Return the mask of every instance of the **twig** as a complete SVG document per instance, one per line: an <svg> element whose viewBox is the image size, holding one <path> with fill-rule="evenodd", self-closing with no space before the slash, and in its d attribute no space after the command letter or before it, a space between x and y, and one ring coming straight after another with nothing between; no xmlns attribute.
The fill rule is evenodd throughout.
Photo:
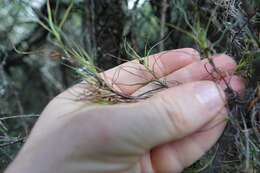
<svg viewBox="0 0 260 173"><path fill-rule="evenodd" d="M167 2L167 0L163 0L161 12L161 17L160 21L161 25L160 30L160 40L162 40L164 36L165 30L166 14L167 9L169 5ZM162 51L164 50L164 42L161 42L159 46L159 50Z"/></svg>
<svg viewBox="0 0 260 173"><path fill-rule="evenodd" d="M0 121L9 119L22 118L28 118L35 117L39 117L40 115L35 114L37 115L33 114L31 115L23 115L9 116L1 118L0 117Z"/></svg>
<svg viewBox="0 0 260 173"><path fill-rule="evenodd" d="M245 148L246 148L245 151L246 151L245 156L245 170L248 171L250 170L250 162L249 164L251 156L249 145L249 134L248 130L249 132L246 122L245 117L242 115L241 115L243 126L245 130L243 130L245 138L246 145Z"/></svg>
<svg viewBox="0 0 260 173"><path fill-rule="evenodd" d="M10 145L13 145L17 143L22 142L27 138L25 137L21 138L20 138L10 142L2 144L0 144L0 148L6 147Z"/></svg>
<svg viewBox="0 0 260 173"><path fill-rule="evenodd" d="M232 44L236 38L242 31L247 25L248 27L248 25L253 17L257 14L256 13L247 18L246 22L241 26L237 32L236 32L231 41Z"/></svg>

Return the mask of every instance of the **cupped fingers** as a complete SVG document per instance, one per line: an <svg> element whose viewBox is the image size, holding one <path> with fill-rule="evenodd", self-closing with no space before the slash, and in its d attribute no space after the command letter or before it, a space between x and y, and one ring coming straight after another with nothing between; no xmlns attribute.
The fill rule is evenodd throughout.
<svg viewBox="0 0 260 173"><path fill-rule="evenodd" d="M181 83L185 83L200 80L217 80L229 75L231 75L235 72L236 66L236 62L231 57L224 54L220 54L222 55L216 55L210 58L212 60L206 59L205 59L199 62L196 62L187 66L186 67L168 75L165 80L169 83L170 87L176 81L180 82Z"/></svg>
<svg viewBox="0 0 260 173"><path fill-rule="evenodd" d="M189 166L199 159L203 155L216 143L218 139L221 135L226 125L226 120L228 113L228 111L224 106L213 119L207 123L194 133L183 138L155 148L151 152L151 161L155 172L181 172L185 168ZM225 83L222 79L218 81L220 88L224 90L228 88L228 87L235 92L240 94L244 92L245 86L243 79L238 76L229 76L223 79L227 81Z"/></svg>
<svg viewBox="0 0 260 173"><path fill-rule="evenodd" d="M236 66L236 62L230 57L224 54L219 54L221 55L216 55L210 58L212 60L206 59L192 63L188 65L161 78L161 82L165 83L168 87L172 87L181 84L195 81L204 80L212 80L216 81L222 78L224 78L231 75L235 72ZM154 90L161 87L158 83L157 81L150 83L140 89L136 92L133 94L136 96Z"/></svg>
<svg viewBox="0 0 260 173"><path fill-rule="evenodd" d="M142 64L136 60L125 63L107 71L101 73L101 75L107 83L109 85L115 90L123 93L129 95L131 94L151 81L165 76L188 65L192 63L200 60L199 54L196 50L189 48L185 48L179 49L174 50L166 51L147 57L147 65Z"/></svg>
<svg viewBox="0 0 260 173"><path fill-rule="evenodd" d="M227 89L229 89L234 92L240 96L242 96L244 94L245 88L245 80L239 76L235 75L231 75L233 76L227 76L221 80L218 80L217 82L222 88L228 92Z"/></svg>

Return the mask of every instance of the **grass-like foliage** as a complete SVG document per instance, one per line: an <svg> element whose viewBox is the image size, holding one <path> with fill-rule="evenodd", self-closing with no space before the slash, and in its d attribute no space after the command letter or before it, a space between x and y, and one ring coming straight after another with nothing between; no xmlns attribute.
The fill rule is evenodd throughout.
<svg viewBox="0 0 260 173"><path fill-rule="evenodd" d="M95 65L94 61L95 57L91 57L85 50L71 40L67 39L63 33L62 28L68 17L73 6L73 1L69 6L66 11L64 16L59 23L52 12L50 5L50 1L48 0L47 3L47 11L48 17L43 21L38 21L38 23L50 33L51 41L63 51L64 55L63 59L66 60L75 62L76 66L69 65L65 63L66 66L74 70L86 84L91 90L95 94L86 95L86 99L91 100L97 103L108 104L112 104L120 102L133 102L145 98L146 98L143 93L141 96L132 96L126 95L120 92L113 89L112 86L114 84L108 84L104 76L101 76L102 71ZM167 88L166 82L158 78L154 72L153 69L149 63L149 56L153 50L155 48L159 45L160 41L149 48L145 44L144 55L139 55L136 50L132 47L128 41L124 40L124 50L131 60L135 60L139 63L144 66L146 70L154 79L154 83L158 85L162 88ZM108 91L111 94L107 94Z"/></svg>

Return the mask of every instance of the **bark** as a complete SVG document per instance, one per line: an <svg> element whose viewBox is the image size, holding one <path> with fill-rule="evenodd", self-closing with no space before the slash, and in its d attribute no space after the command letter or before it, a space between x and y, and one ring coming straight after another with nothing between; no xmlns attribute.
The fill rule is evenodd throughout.
<svg viewBox="0 0 260 173"><path fill-rule="evenodd" d="M94 57L97 64L100 68L105 69L111 68L113 66L122 63L122 61L123 55L120 49L123 39L123 32L126 16L124 12L123 6L125 2L116 0L100 0L96 1L92 0L85 0L85 19L84 24L85 36L84 40L85 46L89 52L91 52L92 57Z"/></svg>

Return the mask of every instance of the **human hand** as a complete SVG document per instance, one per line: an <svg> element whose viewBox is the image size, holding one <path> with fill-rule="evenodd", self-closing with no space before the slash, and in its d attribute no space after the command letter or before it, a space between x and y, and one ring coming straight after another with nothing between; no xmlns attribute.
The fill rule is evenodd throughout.
<svg viewBox="0 0 260 173"><path fill-rule="evenodd" d="M198 53L192 49L187 48L163 52L149 57L149 64L157 76L166 80L170 87L157 93L151 98L135 103L121 104L102 106L83 101L77 101L77 93L82 93L86 88L81 86L85 84L78 84L59 95L50 102L35 125L27 141L15 160L6 171L6 173L26 173L30 172L37 173L82 173L89 172L98 173L127 172L142 173L165 172L180 172L197 160L214 145L224 129L227 112L225 107L226 99L223 91L226 86L220 78L216 83L211 81L214 77L207 72L213 67L205 60L201 60ZM101 74L107 82L116 90L128 95L134 95L142 93L157 87L151 84L143 85L153 80L153 76L148 73L142 65L136 62L128 62ZM241 92L244 87L242 80L238 77L233 75L236 65L232 59L225 55L217 55L212 58L216 66L224 72L225 80L229 82L230 87L237 92ZM208 71L204 68L207 63ZM180 84L176 87L176 81Z"/></svg>

